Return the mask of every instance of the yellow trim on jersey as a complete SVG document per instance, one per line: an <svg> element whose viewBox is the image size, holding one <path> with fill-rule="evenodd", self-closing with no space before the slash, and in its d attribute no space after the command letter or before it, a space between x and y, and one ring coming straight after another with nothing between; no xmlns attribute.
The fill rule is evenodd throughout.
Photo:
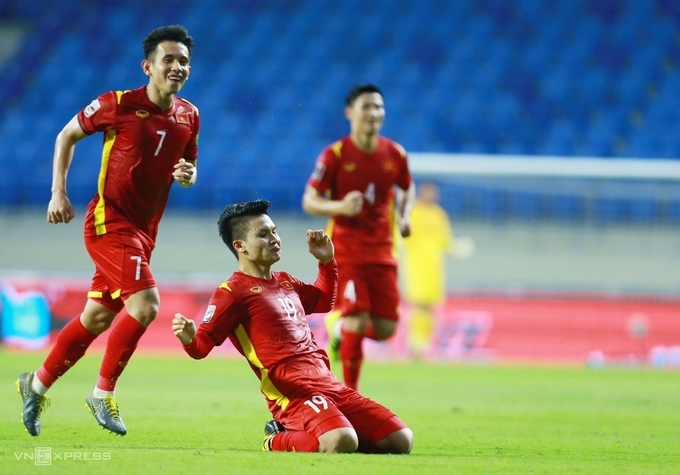
<svg viewBox="0 0 680 475"><path fill-rule="evenodd" d="M219 287L227 290L231 292L232 290L229 286L228 280L227 282L222 283Z"/></svg>
<svg viewBox="0 0 680 475"><path fill-rule="evenodd" d="M110 153L115 141L116 134L115 130L107 130L102 155L101 166L98 181L98 189L99 199L94 211L94 221L96 233L98 235L102 235L107 232L105 222L105 210L104 189Z"/></svg>
<svg viewBox="0 0 680 475"><path fill-rule="evenodd" d="M87 296L89 298L101 298L103 297L103 293L99 291L88 291Z"/></svg>
<svg viewBox="0 0 680 475"><path fill-rule="evenodd" d="M333 144L332 144L330 148L334 153L337 159L341 157L341 150L343 143L342 141L338 141Z"/></svg>
<svg viewBox="0 0 680 475"><path fill-rule="evenodd" d="M112 299L116 299L120 297L121 291L121 289L119 289L111 293L111 297Z"/></svg>
<svg viewBox="0 0 680 475"><path fill-rule="evenodd" d="M327 225L326 230L326 234L330 237L332 237L332 235L335 223L335 220L331 218L328 222Z"/></svg>
<svg viewBox="0 0 680 475"><path fill-rule="evenodd" d="M388 225L393 234L393 240L391 252L393 257L397 260L399 258L398 247L398 242L401 237L397 224L397 216L398 212L395 205L395 201L393 198L388 204Z"/></svg>
<svg viewBox="0 0 680 475"><path fill-rule="evenodd" d="M268 371L261 363L245 330L242 325L238 325L234 332L241 346L246 357L250 364L258 368L261 374L261 383L260 387L261 391L268 399L273 401L285 411L290 401L287 397L282 394L272 383L268 376Z"/></svg>
<svg viewBox="0 0 680 475"><path fill-rule="evenodd" d="M95 230L97 235L102 235L107 233L105 222L106 221L105 212L104 188L106 176L111 150L115 142L116 132L115 130L109 130L106 132L102 155L101 166L98 181L98 189L99 199L94 211L94 218ZM120 104L122 95L129 91L116 91L117 100L117 104Z"/></svg>

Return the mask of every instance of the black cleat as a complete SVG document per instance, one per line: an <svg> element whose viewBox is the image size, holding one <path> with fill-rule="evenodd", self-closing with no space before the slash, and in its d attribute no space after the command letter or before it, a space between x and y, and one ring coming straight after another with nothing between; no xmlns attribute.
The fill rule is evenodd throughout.
<svg viewBox="0 0 680 475"><path fill-rule="evenodd" d="M271 420L265 424L264 430L264 434L265 438L263 442L262 451L270 451L272 450L271 446L273 438L279 433L287 430L276 420Z"/></svg>
<svg viewBox="0 0 680 475"><path fill-rule="evenodd" d="M102 398L95 397L92 392L86 397L86 406L93 415L101 427L115 434L123 436L128 432L120 416L118 406L114 396L110 396Z"/></svg>
<svg viewBox="0 0 680 475"><path fill-rule="evenodd" d="M51 403L49 397L37 393L32 389L32 384L34 373L23 373L19 375L19 379L16 382L17 392L21 395L23 402L23 408L22 419L25 427L31 436L39 436L41 428L40 417L45 410Z"/></svg>

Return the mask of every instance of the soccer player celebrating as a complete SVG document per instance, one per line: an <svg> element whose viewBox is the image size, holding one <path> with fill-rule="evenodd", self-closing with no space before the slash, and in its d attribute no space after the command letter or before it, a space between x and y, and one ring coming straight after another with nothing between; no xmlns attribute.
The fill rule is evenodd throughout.
<svg viewBox="0 0 680 475"><path fill-rule="evenodd" d="M313 285L307 284L285 272L271 270L272 265L279 261L281 256L281 241L274 223L267 213L270 203L262 199L227 206L221 215L218 224L220 237L238 260L238 270L213 293L198 331L194 322L178 313L173 319L172 329L190 356L196 359L204 358L216 345L220 345L228 338L246 359L260 381L260 388L275 419L266 424L263 450L278 451L348 453L358 451L369 452L410 453L414 434L401 420L388 409L341 383L332 373L327 355L315 342L305 315L330 310L335 297L337 282L337 268L332 240L321 230L307 230L308 251L318 260L318 277Z"/></svg>
<svg viewBox="0 0 680 475"><path fill-rule="evenodd" d="M47 219L50 223L68 223L76 216L67 194L66 180L77 142L96 132L105 134L97 193L89 204L84 222L84 239L87 250L96 268L84 310L61 330L54 346L38 371L20 374L17 386L23 400L23 423L32 437L40 434L40 417L49 403L46 391L82 357L93 340L111 326L117 314L122 312L111 329L96 385L86 399L87 406L101 426L116 434L125 435L126 431L115 397L116 382L130 359L142 335L158 313L160 298L149 264L159 225L173 180L186 188L195 184L199 119L197 107L176 96L189 77L193 40L183 26L165 26L152 31L143 41L144 58L140 66L149 80L146 86L130 91L113 91L101 95L71 119L57 136L53 164L52 196L48 206Z"/></svg>
<svg viewBox="0 0 680 475"><path fill-rule="evenodd" d="M339 267L338 298L334 310L325 317L329 340L329 354L333 360L341 359L344 379L348 386L357 389L363 355L362 343L364 336L377 340L384 340L392 336L396 330L400 297L398 288L397 265L394 252L393 237L395 218L401 235L406 238L410 233L410 213L415 197L415 189L408 167L406 152L400 145L391 140L379 135L385 114L382 94L375 85L360 85L351 90L346 99L345 114L350 123L350 135L325 148L317 159L315 169L308 182L303 198L303 209L310 214L332 217L328 227L337 249L336 256ZM395 200L398 217L394 214Z"/></svg>

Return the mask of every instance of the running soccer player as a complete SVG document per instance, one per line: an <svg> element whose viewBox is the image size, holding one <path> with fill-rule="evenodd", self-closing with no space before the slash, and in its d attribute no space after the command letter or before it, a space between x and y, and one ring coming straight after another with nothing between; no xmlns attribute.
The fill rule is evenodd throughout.
<svg viewBox="0 0 680 475"><path fill-rule="evenodd" d="M383 98L379 89L371 84L357 86L350 91L346 98L345 114L350 124L350 135L325 148L318 157L314 171L309 180L303 198L303 209L310 214L331 217L328 228L337 250L336 257L339 267L338 296L334 310L325 317L329 340L328 352L333 360L341 359L345 384L357 390L363 356L363 337L384 341L395 333L399 317L398 307L400 300L393 236L395 221L402 236L407 237L410 233L410 214L415 198L415 189L408 166L406 152L399 144L379 134L385 115Z"/></svg>
<svg viewBox="0 0 680 475"><path fill-rule="evenodd" d="M48 206L47 219L50 223L68 223L76 216L67 193L67 176L72 160L76 143L95 132L103 132L104 139L97 193L89 204L84 221L84 241L95 268L85 309L61 330L54 346L39 369L19 376L17 386L23 401L23 420L26 430L33 436L39 435L41 427L40 418L50 401L45 392L81 358L95 338L111 326L117 314L122 311L111 329L96 385L86 399L87 406L102 427L116 434L125 435L127 431L120 414L115 396L116 383L135 350L142 335L158 313L160 298L149 264L159 225L174 180L184 187L193 186L197 176L196 163L198 152L199 117L197 107L176 96L189 77L193 40L184 27L176 25L156 28L143 41L144 58L140 64L149 81L146 86L130 91L112 91L101 95L71 119L57 136L53 164L52 196Z"/></svg>

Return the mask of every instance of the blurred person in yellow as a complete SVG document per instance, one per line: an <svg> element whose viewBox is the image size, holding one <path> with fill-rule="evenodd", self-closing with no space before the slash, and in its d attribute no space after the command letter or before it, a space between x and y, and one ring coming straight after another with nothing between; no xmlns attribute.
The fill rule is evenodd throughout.
<svg viewBox="0 0 680 475"><path fill-rule="evenodd" d="M429 347L435 322L435 311L444 299L446 292L446 256L453 253L455 243L450 221L446 212L439 203L440 194L438 185L433 182L423 182L418 187L417 197L411 215L411 237L402 241L402 263L404 295L411 307L410 318L407 319L407 340L409 348L415 357L421 357L425 355Z"/></svg>

